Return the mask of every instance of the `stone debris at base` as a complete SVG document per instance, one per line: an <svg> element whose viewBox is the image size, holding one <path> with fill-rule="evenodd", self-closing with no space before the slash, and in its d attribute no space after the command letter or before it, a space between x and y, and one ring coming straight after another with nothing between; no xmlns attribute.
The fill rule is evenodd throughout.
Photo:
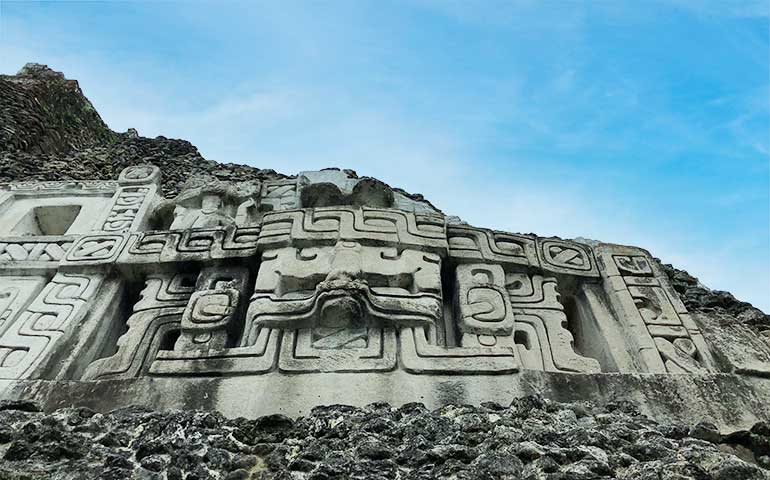
<svg viewBox="0 0 770 480"><path fill-rule="evenodd" d="M599 407L586 402L560 404L534 396L517 399L508 407L488 402L480 406L447 406L431 411L421 404L406 404L398 408L382 403L359 407L336 405L314 408L308 415L294 420L282 415L270 415L251 420L242 418L228 419L215 412L193 411L160 412L139 408L124 408L103 415L86 408L66 408L47 414L37 411L37 405L26 403L0 405L0 439L4 453L0 468L0 478L22 480L44 478L57 479L248 480L396 479L537 480L615 479L626 480L763 480L769 478L770 456L770 425L760 422L750 429L722 436L713 424L660 424L639 414L631 404L617 403Z"/></svg>

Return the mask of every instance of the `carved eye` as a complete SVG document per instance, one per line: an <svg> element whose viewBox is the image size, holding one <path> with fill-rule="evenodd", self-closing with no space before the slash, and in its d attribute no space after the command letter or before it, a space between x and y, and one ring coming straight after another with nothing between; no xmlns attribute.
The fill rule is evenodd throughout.
<svg viewBox="0 0 770 480"><path fill-rule="evenodd" d="M350 197L350 204L357 206L366 206L384 208L388 208L392 206L394 202L394 195L392 189L384 183L375 179L366 178L358 182L354 187Z"/></svg>
<svg viewBox="0 0 770 480"><path fill-rule="evenodd" d="M300 195L300 200L302 207L309 208L314 208L341 205L343 200L343 195L339 188L332 183L326 182L322 182L309 185L304 188Z"/></svg>
<svg viewBox="0 0 770 480"><path fill-rule="evenodd" d="M474 282L482 284L485 283L492 283L493 279L491 274L488 270L480 269L475 269L471 272Z"/></svg>
<svg viewBox="0 0 770 480"><path fill-rule="evenodd" d="M502 240L498 240L496 243L499 248L504 251L512 253L517 254L523 253L523 248L518 244L512 241Z"/></svg>

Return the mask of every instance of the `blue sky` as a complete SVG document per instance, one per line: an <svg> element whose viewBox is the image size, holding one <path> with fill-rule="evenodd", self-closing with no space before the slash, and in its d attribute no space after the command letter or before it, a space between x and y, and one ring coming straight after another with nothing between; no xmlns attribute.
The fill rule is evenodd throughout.
<svg viewBox="0 0 770 480"><path fill-rule="evenodd" d="M767 1L544 1L417 1L289 2L0 2L0 73L14 73L27 61L43 62L77 80L106 122L118 132L134 126L143 135L190 139L207 158L288 172L332 166L350 168L427 197L443 210L476 225L517 232L587 238L643 246L665 261L687 269L709 287L728 290L770 312L770 50Z"/></svg>

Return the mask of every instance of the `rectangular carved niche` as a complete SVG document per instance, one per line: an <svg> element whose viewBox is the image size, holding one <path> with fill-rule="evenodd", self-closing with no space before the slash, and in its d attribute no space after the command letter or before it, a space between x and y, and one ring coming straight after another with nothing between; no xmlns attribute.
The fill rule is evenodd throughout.
<svg viewBox="0 0 770 480"><path fill-rule="evenodd" d="M85 233L92 229L96 219L109 201L106 195L82 196L39 196L16 196L5 203L0 210L0 235L21 236L52 236Z"/></svg>

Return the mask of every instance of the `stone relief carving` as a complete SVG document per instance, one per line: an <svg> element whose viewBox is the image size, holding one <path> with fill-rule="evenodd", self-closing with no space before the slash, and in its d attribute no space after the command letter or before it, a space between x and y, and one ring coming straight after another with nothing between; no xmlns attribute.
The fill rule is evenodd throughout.
<svg viewBox="0 0 770 480"><path fill-rule="evenodd" d="M71 330L79 319L87 313L87 306L97 291L103 277L99 275L82 275L58 273L52 279L22 312L20 312L0 337L0 379L16 379L27 378L33 373L35 368L56 345L57 341Z"/></svg>
<svg viewBox="0 0 770 480"><path fill-rule="evenodd" d="M0 285L0 335L6 330L16 316L23 308L30 298L37 294L41 288L42 289L46 282L45 278L33 276L4 276Z"/></svg>
<svg viewBox="0 0 770 480"><path fill-rule="evenodd" d="M174 350L222 349L229 346L234 346L238 339L241 330L238 323L242 316L246 295L246 289L248 278L248 270L243 267L231 267L227 268L211 267L202 271L198 278L195 291L190 298L181 318L181 334L175 344Z"/></svg>
<svg viewBox="0 0 770 480"><path fill-rule="evenodd" d="M94 361L85 372L84 379L116 378L136 376L140 373L153 356L160 348L164 337L171 334L173 329L179 330L182 315L195 288L196 276L186 273L150 274L145 281L145 286L140 295L140 299L133 307L133 312L126 322L127 331L117 340L117 350L113 355Z"/></svg>
<svg viewBox="0 0 770 480"><path fill-rule="evenodd" d="M341 238L356 241L365 241L375 243L408 245L427 250L446 251L445 221L440 217L415 214L393 210L366 208L349 208L332 207L326 208L295 210L268 214L263 218L258 245L266 249L282 246L295 242L301 245L325 244L334 243Z"/></svg>
<svg viewBox="0 0 770 480"><path fill-rule="evenodd" d="M33 262L57 262L63 259L67 252L73 244L73 238L66 239L56 238L47 239L39 237L34 238L25 237L17 239L6 239L0 242L0 263L5 262L22 262L26 261Z"/></svg>
<svg viewBox="0 0 770 480"><path fill-rule="evenodd" d="M449 254L460 262L475 262L482 261L505 265L509 264L538 266L539 263L535 248L535 237L511 234L466 226L452 225L447 228Z"/></svg>
<svg viewBox="0 0 770 480"><path fill-rule="evenodd" d="M516 320L516 330L520 340L516 346L524 365L528 368L550 371L593 373L600 371L600 365L595 359L579 355L574 348L574 338L567 326L567 317L560 302L556 278L538 275L510 274L506 278L506 282Z"/></svg>
<svg viewBox="0 0 770 480"><path fill-rule="evenodd" d="M335 362L339 371L382 369L393 369L396 354L395 329L401 326L435 328L441 309L440 258L435 254L411 249L400 251L393 247L364 246L353 240L339 240L334 246L301 248L287 247L264 252L247 316L244 346L253 344L259 332L267 327L288 331L282 342L281 369L292 371L309 368L307 358L317 357L326 363ZM328 365L325 370L336 368Z"/></svg>
<svg viewBox="0 0 770 480"><path fill-rule="evenodd" d="M578 243L552 239L537 239L537 251L543 269L556 273L565 273L575 275L599 276L593 256L590 249L586 246Z"/></svg>
<svg viewBox="0 0 770 480"><path fill-rule="evenodd" d="M459 318L459 326L463 335L478 336L504 336L513 334L514 316L505 286L505 274L501 266L497 265L473 264L466 264L457 266L456 273L456 307Z"/></svg>
<svg viewBox="0 0 770 480"><path fill-rule="evenodd" d="M195 230L139 233L132 235L128 242L128 247L122 251L119 263L132 264L151 264L163 262L198 261L216 260L234 257L248 258L257 255L257 242L260 230L258 226L240 228L233 225L224 228Z"/></svg>
<svg viewBox="0 0 770 480"><path fill-rule="evenodd" d="M412 250L398 252L395 248L363 246L355 241L341 240L333 247L283 248L264 252L247 318L247 332L259 326L289 329L320 327L334 327L357 328L405 325L427 327L436 323L441 310L440 259L434 254ZM249 343L253 337L250 332L246 337Z"/></svg>
<svg viewBox="0 0 770 480"><path fill-rule="evenodd" d="M695 373L709 370L713 364L699 329L694 323L664 277L656 268L646 253L635 248L609 245L601 248L600 252L603 262L603 275L611 293L610 298L620 318L634 334L635 342L648 371L676 373Z"/></svg>
<svg viewBox="0 0 770 480"><path fill-rule="evenodd" d="M221 181L215 177L206 175L192 176L185 184L177 197L160 203L154 213L157 223L166 229L175 230L202 229L235 225L251 225L258 221L258 206L260 187L259 182L242 182L234 184Z"/></svg>
<svg viewBox="0 0 770 480"><path fill-rule="evenodd" d="M429 211L404 209L400 194L380 182L337 171L307 172L297 178L259 182L226 183L211 177L193 177L174 200L159 200L160 171L154 166L139 165L123 170L117 182L16 183L2 186L6 201L19 194L33 206L38 191L67 191L67 195L98 195L105 200L105 214L95 227L77 234L0 236L0 378L35 378L37 367L53 357L95 302L115 303L114 317L99 320L105 329L104 344L91 348L81 380L170 375L256 375L265 373L380 372L402 370L411 374L448 375L501 375L526 370L582 374L610 371L690 374L716 370L709 348L697 326L648 255L639 249L602 244L596 245L448 224L444 216ZM122 283L127 300L99 296L99 285L108 276ZM630 361L601 357L602 342L620 342ZM623 333L603 339L602 322Z"/></svg>
<svg viewBox="0 0 770 480"><path fill-rule="evenodd" d="M145 197L152 191L148 188L142 187L125 187L120 190L113 206L101 230L112 232L123 232L128 231L134 222L139 211L145 200Z"/></svg>
<svg viewBox="0 0 770 480"><path fill-rule="evenodd" d="M297 208L299 205L297 179L286 179L288 180L268 181L263 184L261 193L260 204L264 211L268 211L283 210Z"/></svg>

